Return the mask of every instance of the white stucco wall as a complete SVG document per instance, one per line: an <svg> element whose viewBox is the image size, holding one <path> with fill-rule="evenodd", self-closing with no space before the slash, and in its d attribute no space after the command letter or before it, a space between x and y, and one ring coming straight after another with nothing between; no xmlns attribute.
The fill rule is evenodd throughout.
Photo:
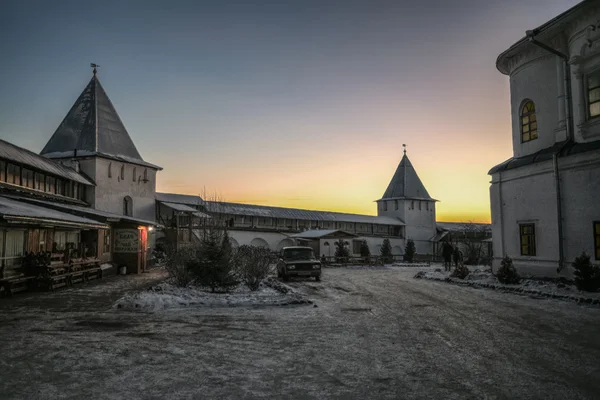
<svg viewBox="0 0 600 400"><path fill-rule="evenodd" d="M515 259L515 263L523 272L555 276L559 257L559 247L555 181L551 160L493 174L490 190L494 255L494 265L498 266L502 256L506 254ZM522 157L551 146L566 139L565 124L565 97L564 64L561 59L530 43L525 42L509 50L499 58L498 63L502 71L510 75L513 151L514 157ZM600 140L600 118L589 119L586 82L589 74L600 71L600 31L588 28L600 19L600 2L588 2L575 13L558 21L538 34L537 39L568 55L571 68L573 110L574 140L579 143ZM570 262L583 251L593 254L593 221L600 221L600 182L600 151L594 150L559 158L560 182L561 190L564 258L568 267L562 274L571 274ZM520 106L526 98L535 101L538 125L538 139L525 144L520 144ZM536 223L536 256L528 258L520 256L519 221Z"/></svg>
<svg viewBox="0 0 600 400"><path fill-rule="evenodd" d="M405 222L405 238L414 240L418 254L433 254L433 243L429 241L436 233L436 210L434 201L412 200L398 200L398 210L396 210L395 205L396 200L383 200L378 202L378 215L383 216L397 217ZM387 210L382 206L385 201L387 204ZM405 243L404 238L400 242ZM401 247L404 248L404 243Z"/></svg>
<svg viewBox="0 0 600 400"><path fill-rule="evenodd" d="M556 141L556 130L558 126L558 103L557 64L555 55L546 55L526 64L511 74L510 79L511 107L513 152L515 157L519 157L534 153L542 149L552 146ZM532 100L535 105L538 128L538 138L521 144L521 122L520 113L522 105L526 99Z"/></svg>
<svg viewBox="0 0 600 400"><path fill-rule="evenodd" d="M406 239L412 239L415 243L417 254L433 254L433 243L429 241L436 233L436 219L435 202L429 202L429 209L427 210L424 200L421 205L421 209L419 209L419 201L414 201L414 208L411 209L411 201L405 201L404 209L406 228Z"/></svg>
<svg viewBox="0 0 600 400"><path fill-rule="evenodd" d="M508 255L522 272L540 275L555 276L559 258L559 249L555 181L552 162L548 161L504 172L500 175L495 173L490 190L491 200L493 242L494 250L494 266L498 267L503 256ZM570 156L565 158L559 158L559 165L561 188L564 247L565 251L564 259L568 267L583 250L592 255L594 251L593 221L600 221L600 159L600 151L593 151ZM521 256L520 248L519 223L534 223L536 234L536 257ZM563 275L570 275L572 271L570 267L563 271ZM503 205L500 210L500 197Z"/></svg>
<svg viewBox="0 0 600 400"><path fill-rule="evenodd" d="M558 251L557 214L555 188L552 166L552 162L548 161L502 173L502 183L495 174L491 194L497 194L492 201L492 222L494 253L495 259L494 266L499 266L500 260L505 254L511 257L516 267L556 269L559 256ZM536 248L536 257L521 256L519 224L531 223L535 224ZM502 200L502 220L500 216L499 203L500 191Z"/></svg>
<svg viewBox="0 0 600 400"><path fill-rule="evenodd" d="M155 219L156 170L137 165L124 163L97 157L95 160L95 178L96 186L94 192L94 207L100 210L111 212L118 214L123 214L123 201L126 196L130 196L133 201L133 216L137 218L154 221ZM123 165L125 166L124 179L121 179L120 172ZM147 176L148 182L143 182L144 170L147 170ZM112 170L111 177L108 176L109 164L112 165ZM135 169L137 178L134 183L133 176L133 171Z"/></svg>
<svg viewBox="0 0 600 400"><path fill-rule="evenodd" d="M561 174L561 187L563 195L563 227L565 239L565 260L570 263L585 250L591 256L593 262L600 263L600 260L594 260L593 221L600 221L600 151L595 151L572 156L571 160L564 162L564 168Z"/></svg>

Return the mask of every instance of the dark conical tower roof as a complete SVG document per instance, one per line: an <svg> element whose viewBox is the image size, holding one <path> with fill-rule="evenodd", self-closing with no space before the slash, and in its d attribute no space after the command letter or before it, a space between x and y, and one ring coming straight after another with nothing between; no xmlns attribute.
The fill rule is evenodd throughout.
<svg viewBox="0 0 600 400"><path fill-rule="evenodd" d="M41 155L60 157L62 154L76 150L84 154L89 152L95 154L119 157L133 161L144 161L141 157L109 98L100 83L95 72L92 78L42 151Z"/></svg>
<svg viewBox="0 0 600 400"><path fill-rule="evenodd" d="M405 153L393 176L382 198L382 199L403 198L427 199L434 200L430 196L417 174L406 154Z"/></svg>

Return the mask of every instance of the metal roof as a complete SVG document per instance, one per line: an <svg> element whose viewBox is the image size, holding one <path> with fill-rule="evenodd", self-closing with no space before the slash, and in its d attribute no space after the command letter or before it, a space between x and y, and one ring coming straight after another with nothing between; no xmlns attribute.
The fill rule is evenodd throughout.
<svg viewBox="0 0 600 400"><path fill-rule="evenodd" d="M125 156L117 155L103 154L105 153L87 151L83 150L79 150L75 151L71 150L71 151L45 153L43 156L52 159L72 159L75 157L79 158L81 157L83 158L92 156L101 157L109 159L133 164L147 167L159 170L162 170L162 167L156 165L145 161Z"/></svg>
<svg viewBox="0 0 600 400"><path fill-rule="evenodd" d="M114 107L95 74L92 78L41 152L42 155L69 152L75 150L113 156L144 162Z"/></svg>
<svg viewBox="0 0 600 400"><path fill-rule="evenodd" d="M63 178L87 185L94 185L92 182L74 170L46 157L37 154L8 142L0 139L0 158L15 162L24 166Z"/></svg>
<svg viewBox="0 0 600 400"><path fill-rule="evenodd" d="M568 142L566 141L556 143L552 146L541 150L535 153L521 157L513 157L493 167L488 173L490 175L502 171L519 168L520 167L546 161L552 160L554 154L558 153L559 157L564 157L573 154L583 153L589 151L600 150L600 140L583 143Z"/></svg>
<svg viewBox="0 0 600 400"><path fill-rule="evenodd" d="M97 221L67 213L24 202L19 201L15 199L3 197L0 196L0 216L9 222L24 223L22 222L49 223L58 225L78 227L86 227L109 228L106 224L101 223Z"/></svg>
<svg viewBox="0 0 600 400"><path fill-rule="evenodd" d="M446 231L465 231L465 229L476 229L488 231L491 231L491 224L478 223L464 222L436 222L436 226L438 229L442 229Z"/></svg>
<svg viewBox="0 0 600 400"><path fill-rule="evenodd" d="M204 205L204 202L200 196L194 195L189 195L169 193L163 193L157 192L155 195L156 200L163 202L175 203L180 204L184 204L193 206Z"/></svg>
<svg viewBox="0 0 600 400"><path fill-rule="evenodd" d="M431 198L408 158L405 153L395 172L381 200L388 199L394 199L398 198L407 199L435 200Z"/></svg>
<svg viewBox="0 0 600 400"><path fill-rule="evenodd" d="M291 235L289 236L293 238L314 239L318 239L332 234L341 233L340 237L357 237L357 235L340 230L310 230Z"/></svg>
<svg viewBox="0 0 600 400"><path fill-rule="evenodd" d="M211 218L209 215L199 211L187 205L174 203L159 201L159 203L163 205L176 211L183 212L188 212L195 216L202 218Z"/></svg>
<svg viewBox="0 0 600 400"><path fill-rule="evenodd" d="M295 219L317 221L330 221L360 223L390 225L403 226L406 224L398 218L381 216L375 216L323 211L319 211L289 208L243 204L220 202L204 202L203 204L208 212L236 215L240 215L287 219Z"/></svg>
<svg viewBox="0 0 600 400"><path fill-rule="evenodd" d="M544 34L557 23L570 18L584 8L591 5L595 2L598 3L597 0L584 0L562 13L536 28L533 31L535 35ZM511 46L497 57L496 64L497 69L503 74L508 75L509 72L505 63L510 57L514 56L515 51L522 46L534 46L529 41L528 37L525 36ZM591 10L586 10L587 12L591 12Z"/></svg>
<svg viewBox="0 0 600 400"><path fill-rule="evenodd" d="M17 199L25 202L37 204L44 206L62 210L76 214L82 214L93 217L100 217L104 219L109 219L117 221L129 222L147 226L155 226L159 225L155 221L151 221L123 215L100 210L88 207L65 204L29 198L23 198L15 196L5 196L13 199Z"/></svg>

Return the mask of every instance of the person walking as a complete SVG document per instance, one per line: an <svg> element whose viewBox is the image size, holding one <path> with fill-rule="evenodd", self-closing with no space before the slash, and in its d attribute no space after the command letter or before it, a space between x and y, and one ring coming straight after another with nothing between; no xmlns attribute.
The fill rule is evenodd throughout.
<svg viewBox="0 0 600 400"><path fill-rule="evenodd" d="M451 270L453 250L454 252L454 250L451 244L447 242L444 242L442 246L442 254L444 259L444 263L445 271L449 271Z"/></svg>

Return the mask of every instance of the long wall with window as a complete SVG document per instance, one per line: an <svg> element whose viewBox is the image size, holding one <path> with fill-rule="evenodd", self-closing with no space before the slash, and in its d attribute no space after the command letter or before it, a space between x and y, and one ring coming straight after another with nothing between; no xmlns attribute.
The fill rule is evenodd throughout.
<svg viewBox="0 0 600 400"><path fill-rule="evenodd" d="M230 228L247 229L286 231L294 232L313 229L337 229L361 235L395 236L399 237L403 237L405 227L379 224L359 223L340 221L322 221L295 219L290 219L237 215L227 215L225 217L227 224Z"/></svg>
<svg viewBox="0 0 600 400"><path fill-rule="evenodd" d="M22 262L26 251L35 253L42 252L60 253L69 248L85 252L87 256L99 257L104 262L111 261L111 230L89 230L83 231L76 229L58 228L32 228L10 227L0 227L0 278L6 278L24 273Z"/></svg>
<svg viewBox="0 0 600 400"><path fill-rule="evenodd" d="M10 161L0 159L0 182L22 187L40 192L81 200L85 200L85 194L86 186L76 182L49 174L39 170L35 170L29 166L20 165Z"/></svg>

